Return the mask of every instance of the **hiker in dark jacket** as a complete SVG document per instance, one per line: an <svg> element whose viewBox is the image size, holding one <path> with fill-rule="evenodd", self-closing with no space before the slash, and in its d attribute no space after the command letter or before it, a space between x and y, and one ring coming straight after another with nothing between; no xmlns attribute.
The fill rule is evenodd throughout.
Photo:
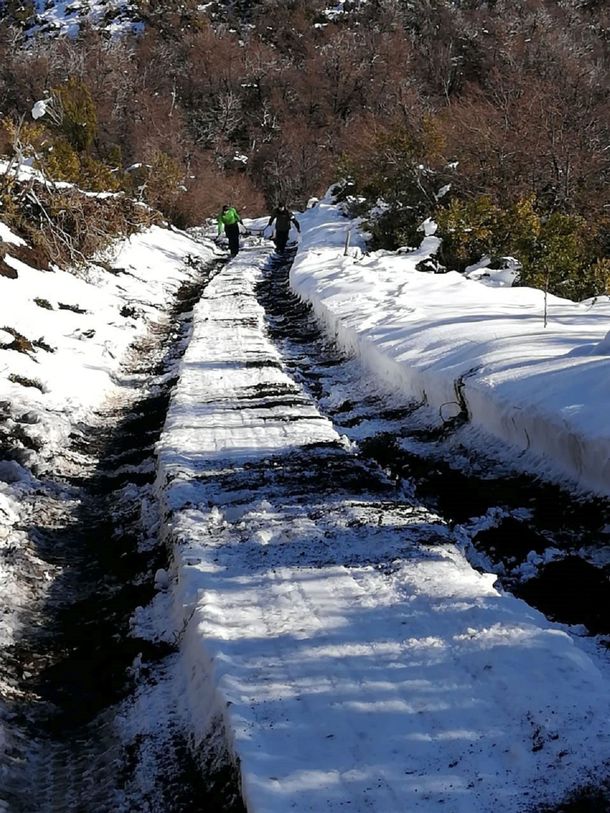
<svg viewBox="0 0 610 813"><path fill-rule="evenodd" d="M228 239L230 252L232 256L236 256L239 251L239 224L243 224L241 217L235 207L224 205L218 219L218 236L222 235L223 229Z"/></svg>
<svg viewBox="0 0 610 813"><path fill-rule="evenodd" d="M300 234L300 225L298 221L284 203L281 203L273 212L268 222L267 226L271 226L275 222L275 243L277 252L282 253L285 249L288 239L292 222Z"/></svg>

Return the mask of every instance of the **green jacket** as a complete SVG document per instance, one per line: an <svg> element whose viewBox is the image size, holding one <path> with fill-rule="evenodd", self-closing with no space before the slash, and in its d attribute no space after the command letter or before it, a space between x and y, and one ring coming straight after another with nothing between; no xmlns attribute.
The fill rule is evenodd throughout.
<svg viewBox="0 0 610 813"><path fill-rule="evenodd" d="M234 207L230 207L226 212L222 212L218 217L218 233L219 235L223 232L225 225L231 225L242 222L241 218L238 212Z"/></svg>

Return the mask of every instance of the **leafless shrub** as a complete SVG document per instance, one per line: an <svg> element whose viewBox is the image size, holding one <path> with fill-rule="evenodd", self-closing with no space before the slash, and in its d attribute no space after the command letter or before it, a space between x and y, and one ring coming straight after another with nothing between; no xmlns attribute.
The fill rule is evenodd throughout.
<svg viewBox="0 0 610 813"><path fill-rule="evenodd" d="M44 260L68 268L80 267L96 254L105 251L114 239L129 235L160 220L159 214L123 195L106 197L85 194L75 188L58 189L49 184L36 183L31 185L17 184L12 194L22 198L21 208L14 207L7 220L9 227L15 227L31 246L30 250L20 252L26 262L30 259Z"/></svg>
<svg viewBox="0 0 610 813"><path fill-rule="evenodd" d="M44 392L44 385L37 379L32 379L16 374L10 374L7 379L14 383L15 383L27 388L34 388L39 390L40 392Z"/></svg>
<svg viewBox="0 0 610 813"><path fill-rule="evenodd" d="M5 326L0 329L14 337L12 343L2 346L2 350L11 350L27 354L35 352L35 349L32 342L16 330L9 326Z"/></svg>

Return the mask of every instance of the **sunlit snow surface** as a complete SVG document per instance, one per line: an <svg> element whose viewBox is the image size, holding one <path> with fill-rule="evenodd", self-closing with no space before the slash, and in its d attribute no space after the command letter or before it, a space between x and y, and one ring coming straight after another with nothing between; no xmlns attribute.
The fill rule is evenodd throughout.
<svg viewBox="0 0 610 813"><path fill-rule="evenodd" d="M167 522L160 531L175 548L175 570L158 578L156 625L182 631L181 672L173 702L183 705L197 743L221 717L241 774L249 811L449 811L456 813L516 813L536 799L561 797L564 790L602 775L610 756L610 696L606 663L517 599L497 592L492 575L473 571L447 527L438 518L404 500L379 473L376 481L288 373L265 331L263 313L253 293L268 251L247 248L212 282L196 311L194 329L159 448L158 492ZM454 382L460 378L474 424L537 456L538 467L603 491L608 455L608 302L575 305L551 297L549 328L542 328L542 294L525 289L492 288L454 274L439 276L416 273L413 265L436 245L431 234L417 253L363 255L354 234L349 256L343 256L347 220L324 201L302 218L304 236L291 279L337 337L389 386L426 399L432 409L457 400ZM19 273L16 281L0 275L0 345L12 343L8 327L54 348L29 354L6 349L0 353L2 393L12 420L32 412L28 431L45 443L26 463L45 463L102 400L120 393L115 374L127 347L179 287L185 255L197 249L186 236L158 228L129 240L113 264L128 272L109 275L92 266L85 280L63 272L39 272L10 256L19 240L2 226L7 265ZM13 460L0 476L0 545L19 546L21 498L36 491L36 480ZM11 639L11 606L22 599L9 571L3 573L3 643ZM40 390L8 378L37 380ZM173 619L163 618L171 603Z"/></svg>
<svg viewBox="0 0 610 813"><path fill-rule="evenodd" d="M23 404L23 410L37 408L43 427L41 436L48 442L52 436L65 440L67 426L85 417L113 389L112 377L134 336L143 332L145 322L178 287L184 275L184 258L197 245L185 235L154 227L144 234L136 235L125 241L113 259L113 266L119 270L113 275L94 264L77 275L58 269L50 272L36 269L11 256L10 244L18 241L5 227L0 235L9 245L4 262L18 273L17 280L0 276L0 327L9 326L33 342L41 337L50 349L29 353L7 352L0 354L1 396L9 399L13 405ZM37 382L40 389L22 386L6 380L15 376Z"/></svg>
<svg viewBox="0 0 610 813"><path fill-rule="evenodd" d="M33 35L38 33L68 35L74 37L78 35L81 25L86 22L94 27L103 29L112 35L140 32L144 26L138 19L137 4L126 0L35 0L36 13L34 24L28 28L28 34Z"/></svg>
<svg viewBox="0 0 610 813"><path fill-rule="evenodd" d="M38 452L28 448L22 450L24 465L41 469L52 465L53 458L67 443L70 432L107 398L121 393L115 375L131 343L144 332L150 318L163 318L162 310L177 291L185 276L185 256L197 253L201 259L211 259L213 251L194 242L186 234L154 227L119 244L113 258L116 273L111 274L94 264L76 274L56 268L52 271L37 270L12 256L11 247L22 245L23 241L0 222L0 239L6 248L4 263L18 274L16 280L0 274L0 400L4 408L5 429L10 432L26 415L29 437L40 445ZM0 480L0 534L6 520L8 529L14 525L11 512L16 509L22 489L31 489L30 474L16 462L5 463ZM11 348L15 332L36 345L22 353Z"/></svg>
<svg viewBox="0 0 610 813"><path fill-rule="evenodd" d="M606 673L564 632L522 602L495 589L493 575L473 571L441 520L401 499L378 473L379 493L370 493L364 469L355 479L347 474L361 465L314 404L283 369L279 352L264 332L264 313L253 294L266 257L260 250L245 250L212 281L195 312L194 330L159 448L158 490L168 522L164 531L174 546L175 566L169 585L177 627L184 629L182 660L188 688L184 694L197 742L221 717L240 770L245 801L250 813L345 810L386 812L446 810L457 813L516 813L537 798L559 798L562 792L599 772L610 755L610 695ZM373 336L376 313L368 303L386 303L385 313L397 315L396 288L390 285L395 260L360 267L342 258L344 222L323 209L306 219L305 252L294 270L296 282L346 315L365 312ZM396 316L385 328L386 346L394 328L399 341L404 331ZM414 294L402 301L414 314L422 305ZM334 229L338 245L323 246ZM292 403L274 406L277 392Z"/></svg>
<svg viewBox="0 0 610 813"><path fill-rule="evenodd" d="M458 413L460 396L464 398L472 425L508 443L518 452L528 452L523 462L549 476L566 477L588 489L610 495L610 343L607 336L610 324L610 299L606 297L580 304L548 296L548 327L543 325L544 295L540 290L485 285L489 278L469 279L455 272L437 275L417 272L415 265L438 247L438 237L427 236L418 251L395 254L381 251L362 256L357 230L353 229L348 256L344 256L345 233L354 226L337 208L324 201L302 216L304 237L290 277L294 289L313 304L315 310L339 342L363 357L364 363L390 385L421 401L445 418Z"/></svg>

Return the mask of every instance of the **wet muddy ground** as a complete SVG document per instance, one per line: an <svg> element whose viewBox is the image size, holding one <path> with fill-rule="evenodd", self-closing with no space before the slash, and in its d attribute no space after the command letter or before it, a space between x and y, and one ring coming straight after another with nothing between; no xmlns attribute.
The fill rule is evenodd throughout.
<svg viewBox="0 0 610 813"><path fill-rule="evenodd" d="M65 460L59 460L50 480L42 478L28 533L42 576L45 570L53 574L52 587L24 619L24 633L8 654L5 679L12 687L13 699L8 711L8 723L19 734L13 739L9 776L0 796L15 813L137 811L183 813L207 810L243 811L233 770L216 758L207 765L202 749L193 753L187 735L168 707L162 739L153 746L133 726L131 737L119 734L117 719L129 717L131 704L143 695L161 693L178 644L134 636L131 621L135 609L149 603L155 593L154 573L168 564L169 552L148 538L142 508L152 502L150 487L155 477L154 445L162 431L179 361L189 335L192 309L218 265L210 265L181 287L167 323L155 325L135 347L122 373L126 386L125 398L101 411L97 425L76 427Z"/></svg>

